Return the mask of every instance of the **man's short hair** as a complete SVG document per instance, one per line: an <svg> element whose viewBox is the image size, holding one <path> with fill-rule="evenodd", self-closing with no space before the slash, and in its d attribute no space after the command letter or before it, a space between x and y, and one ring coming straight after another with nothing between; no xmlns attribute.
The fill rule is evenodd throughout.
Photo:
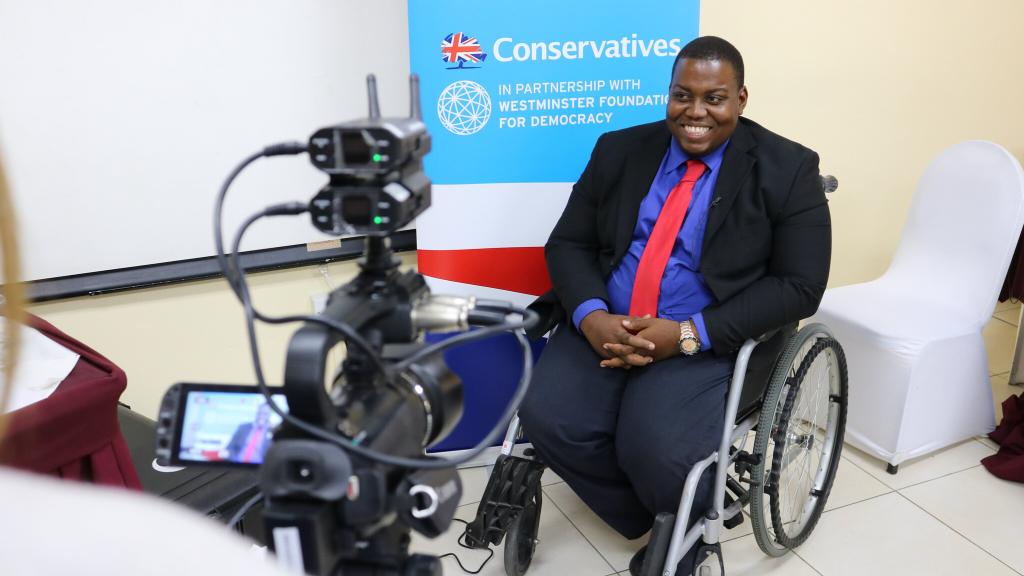
<svg viewBox="0 0 1024 576"><path fill-rule="evenodd" d="M680 60L687 58L691 59L724 61L730 64L735 72L738 88L742 88L744 84L744 66L741 54L731 43L719 37L713 36L701 36L687 43L677 55L673 67L673 75Z"/></svg>

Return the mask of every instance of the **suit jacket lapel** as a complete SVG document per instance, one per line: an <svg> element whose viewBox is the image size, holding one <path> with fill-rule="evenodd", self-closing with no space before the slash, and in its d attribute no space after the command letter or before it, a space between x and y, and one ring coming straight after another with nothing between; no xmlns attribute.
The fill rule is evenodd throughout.
<svg viewBox="0 0 1024 576"><path fill-rule="evenodd" d="M724 221L751 169L755 163L755 157L748 152L756 146L756 142L741 118L731 138L729 146L725 152L716 184L702 243L702 257L707 254L707 248L710 240Z"/></svg>
<svg viewBox="0 0 1024 576"><path fill-rule="evenodd" d="M635 148L629 152L622 180L623 191L615 239L615 262L619 261L628 249L638 218L640 205L649 191L668 146L671 135L663 120L655 126L651 137L645 139Z"/></svg>

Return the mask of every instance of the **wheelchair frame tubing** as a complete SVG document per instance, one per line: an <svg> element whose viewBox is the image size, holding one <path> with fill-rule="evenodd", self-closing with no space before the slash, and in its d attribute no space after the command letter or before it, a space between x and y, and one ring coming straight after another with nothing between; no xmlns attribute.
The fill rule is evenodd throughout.
<svg viewBox="0 0 1024 576"><path fill-rule="evenodd" d="M718 451L695 465L687 476L662 574L666 576L675 576L678 563L702 536L706 544L716 544L719 540L726 511L724 505L727 473L732 460L728 451L734 440L734 427L740 399L750 357L758 342L754 340L747 340L738 354L727 398L725 421ZM701 519L687 532L687 525L698 483L703 472L712 464L717 462L713 500L713 506L707 517ZM738 507L742 514L742 502L738 501L732 505Z"/></svg>

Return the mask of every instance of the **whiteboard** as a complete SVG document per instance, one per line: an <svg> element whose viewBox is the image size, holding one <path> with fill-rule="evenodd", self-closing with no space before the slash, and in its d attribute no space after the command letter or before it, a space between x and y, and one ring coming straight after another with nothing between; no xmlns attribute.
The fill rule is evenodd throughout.
<svg viewBox="0 0 1024 576"><path fill-rule="evenodd" d="M26 281L207 257L214 253L212 215L216 191L232 168L247 155L277 141L306 139L318 128L367 115L365 75L376 73L384 116L407 115L409 62L406 1L393 0L158 0L0 0L0 151L12 186ZM304 156L260 159L236 181L225 208L227 243L243 218L269 204L295 200L308 201L327 180ZM271 219L253 226L243 247L246 251L329 239L314 229L307 216Z"/></svg>

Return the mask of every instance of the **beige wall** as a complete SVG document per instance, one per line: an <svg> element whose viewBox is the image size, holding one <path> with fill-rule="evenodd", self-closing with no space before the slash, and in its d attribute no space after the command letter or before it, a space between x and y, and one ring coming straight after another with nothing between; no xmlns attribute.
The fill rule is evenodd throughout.
<svg viewBox="0 0 1024 576"><path fill-rule="evenodd" d="M745 115L780 133L819 151L823 172L836 174L841 184L831 203L834 228L834 245L830 286L844 285L877 277L886 269L898 240L916 182L931 157L951 144L968 139L987 139L1003 145L1020 159L1024 157L1024 107L1019 105L1024 89L1020 58L1024 51L1024 1L1011 0L706 0L701 3L701 33L721 36L733 42L744 55L750 99Z"/></svg>
<svg viewBox="0 0 1024 576"><path fill-rule="evenodd" d="M977 137L997 142L1024 158L1024 107L1016 105L1024 91L1024 80L1019 73L1024 40L1018 29L1024 20L1024 3L1019 0L910 0L703 0L701 33L721 35L735 43L745 55L750 101L746 115L819 151L824 171L838 176L842 186L832 200L834 227L833 286L868 280L884 271L895 248L917 178L931 157L949 144ZM152 415L165 388L175 381L252 382L240 307L219 280L36 305L32 310L110 357L127 371L130 385L123 399L139 411ZM310 295L328 289L323 275L314 267L255 275L255 298L268 312L310 312ZM266 373L272 381L281 379L286 339L294 328L266 327L260 332ZM352 262L328 266L331 283L339 285L356 273Z"/></svg>

